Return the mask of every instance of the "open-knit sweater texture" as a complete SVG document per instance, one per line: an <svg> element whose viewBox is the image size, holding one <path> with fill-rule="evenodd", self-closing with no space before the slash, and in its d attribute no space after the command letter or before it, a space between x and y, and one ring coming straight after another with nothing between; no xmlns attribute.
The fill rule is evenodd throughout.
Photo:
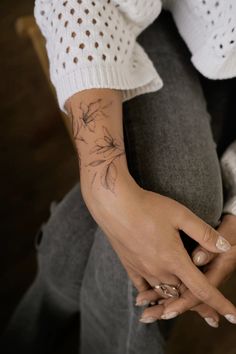
<svg viewBox="0 0 236 354"><path fill-rule="evenodd" d="M148 55L137 40L139 34L147 28L157 18L163 8L171 12L178 30L190 51L192 63L201 74L210 79L228 79L236 76L236 0L93 0L35 0L34 14L37 23L45 38L50 70L50 78L56 90L59 106L62 111L66 112L64 104L68 98L82 90L93 88L106 88L117 89L122 92L122 102L128 100L138 95L159 90L164 84L161 78ZM235 145L231 145L221 165L226 172L224 176L235 176L230 178L231 191L225 205L224 212L236 214L236 180L235 171L236 162Z"/></svg>
<svg viewBox="0 0 236 354"><path fill-rule="evenodd" d="M147 53L137 41L138 35L148 27L159 15L163 7L171 12L180 33L192 53L191 59L194 66L205 76L212 79L224 79L236 76L236 1L232 0L95 0L36 0L34 12L37 23L45 37L50 66L50 78L56 89L60 109L65 111L64 104L68 97L79 91L90 88L112 88L121 90L124 101L141 94L158 90L163 86L163 82Z"/></svg>

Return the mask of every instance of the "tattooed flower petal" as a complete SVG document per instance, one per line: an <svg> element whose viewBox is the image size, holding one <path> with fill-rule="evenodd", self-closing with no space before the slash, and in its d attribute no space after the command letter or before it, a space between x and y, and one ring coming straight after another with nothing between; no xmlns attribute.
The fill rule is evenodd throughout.
<svg viewBox="0 0 236 354"><path fill-rule="evenodd" d="M79 105L80 109L83 111L83 115L86 111L86 114L89 110L88 105L84 102L80 102L80 107Z"/></svg>
<svg viewBox="0 0 236 354"><path fill-rule="evenodd" d="M105 167L101 176L101 182L104 188L105 188L112 191L113 192L114 190L115 182L117 178L117 169L114 163L112 162L106 166Z"/></svg>
<svg viewBox="0 0 236 354"><path fill-rule="evenodd" d="M113 139L107 128L104 126L103 125L104 139L106 136L109 140L109 141L113 140Z"/></svg>
<svg viewBox="0 0 236 354"><path fill-rule="evenodd" d="M104 160L97 160L93 161L87 165L90 166L95 167L105 162L107 160L102 159Z"/></svg>

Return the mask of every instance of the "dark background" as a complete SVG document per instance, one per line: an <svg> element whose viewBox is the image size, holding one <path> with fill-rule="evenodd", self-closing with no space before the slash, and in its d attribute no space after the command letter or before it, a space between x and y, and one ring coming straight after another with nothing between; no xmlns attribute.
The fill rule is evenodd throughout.
<svg viewBox="0 0 236 354"><path fill-rule="evenodd" d="M49 211L50 203L54 200L59 201L76 182L78 178L78 171L74 151L67 132L63 124L57 107L30 41L18 37L15 30L15 22L18 17L33 14L33 0L1 0L0 7L0 48L1 52L0 61L1 78L0 85L1 112L0 127L0 159L1 163L0 218L0 331L2 331L9 317L26 289L32 281L36 271L36 264L34 244L34 237L41 224L49 217ZM209 327L196 314L188 313L178 320L168 351L169 354L236 354L235 338L236 327L222 319L220 329L216 330ZM214 136L219 143L219 155L236 136L236 87L235 80L211 81L202 78L209 109L212 115ZM75 335L76 331L72 332L72 336L66 334L64 344L59 351L68 354L77 352ZM236 305L236 275L224 286L224 292Z"/></svg>

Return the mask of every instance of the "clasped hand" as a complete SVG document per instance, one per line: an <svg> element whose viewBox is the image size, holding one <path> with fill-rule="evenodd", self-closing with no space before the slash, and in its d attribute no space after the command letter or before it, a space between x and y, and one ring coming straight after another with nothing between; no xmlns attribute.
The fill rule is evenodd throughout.
<svg viewBox="0 0 236 354"><path fill-rule="evenodd" d="M225 220L217 231L180 203L172 199L136 186L132 186L124 190L110 203L102 203L109 206L98 213L94 212L95 217L107 236L112 246L119 257L131 280L139 293L137 297L137 305L143 305L155 301L156 305L146 308L140 320L145 323L150 323L160 319L170 319L191 308L198 312L205 318L212 318L215 325L218 320L219 313L232 323L236 323L236 308L216 287L228 271L233 269L235 265L235 245L232 222L227 226ZM180 230L197 242L205 253L209 262L216 254L218 256L208 264L205 274L196 266L186 250L179 234ZM157 303L161 298L152 288L159 283L176 284L182 283L179 289L181 293L180 298L174 301L170 299L166 300L161 299L162 303ZM196 259L197 249L194 254Z"/></svg>
<svg viewBox="0 0 236 354"><path fill-rule="evenodd" d="M150 304L154 305L145 310L142 315L141 321L148 323L161 319L168 319L164 314L172 314L169 318L172 318L188 310L195 311L212 327L217 328L219 325L220 318L219 314L223 314L229 322L236 324L236 317L234 313L227 313L226 309L222 308L218 312L216 308L207 305L210 294L205 292L203 301L200 301L184 284L181 289L181 296L177 299L165 299L161 298L156 291L152 290L141 291L137 297L136 305L141 306ZM198 266L201 266L202 271L209 282L211 284L217 287L224 283L229 278L236 268L236 217L232 215L225 215L223 218L221 223L217 229L217 232L225 237L230 243L232 247L226 252L219 254L209 251L200 246L195 249L192 255L193 262Z"/></svg>

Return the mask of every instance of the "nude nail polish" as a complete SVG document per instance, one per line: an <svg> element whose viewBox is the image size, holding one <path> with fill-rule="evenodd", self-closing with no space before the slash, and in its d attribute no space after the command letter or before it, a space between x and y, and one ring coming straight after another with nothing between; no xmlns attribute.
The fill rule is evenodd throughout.
<svg viewBox="0 0 236 354"><path fill-rule="evenodd" d="M149 301L145 299L143 300L137 300L135 305L138 306L144 306L149 304Z"/></svg>
<svg viewBox="0 0 236 354"><path fill-rule="evenodd" d="M219 325L218 322L214 320L214 319L210 317L207 317L203 319L205 319L205 320L208 324L209 325L212 327L216 328L220 326Z"/></svg>
<svg viewBox="0 0 236 354"><path fill-rule="evenodd" d="M220 236L219 236L216 243L216 247L221 251L226 252L229 250L230 250L231 246L230 244L224 237Z"/></svg>
<svg viewBox="0 0 236 354"><path fill-rule="evenodd" d="M232 314L226 314L224 317L230 322L233 324L236 324L236 316Z"/></svg>
<svg viewBox="0 0 236 354"><path fill-rule="evenodd" d="M158 302L159 305L163 304L166 300L167 299L160 299Z"/></svg>
<svg viewBox="0 0 236 354"><path fill-rule="evenodd" d="M167 319L165 320L171 319L177 316L178 314L178 312L169 312L171 313L164 314L160 317L163 319Z"/></svg>
<svg viewBox="0 0 236 354"><path fill-rule="evenodd" d="M153 317L145 317L147 318L144 317L142 318L140 318L139 321L143 323L152 323L156 321L157 319Z"/></svg>
<svg viewBox="0 0 236 354"><path fill-rule="evenodd" d="M193 260L196 265L200 265L205 264L206 260L207 262L207 257L206 253L202 251L199 251L194 255Z"/></svg>

